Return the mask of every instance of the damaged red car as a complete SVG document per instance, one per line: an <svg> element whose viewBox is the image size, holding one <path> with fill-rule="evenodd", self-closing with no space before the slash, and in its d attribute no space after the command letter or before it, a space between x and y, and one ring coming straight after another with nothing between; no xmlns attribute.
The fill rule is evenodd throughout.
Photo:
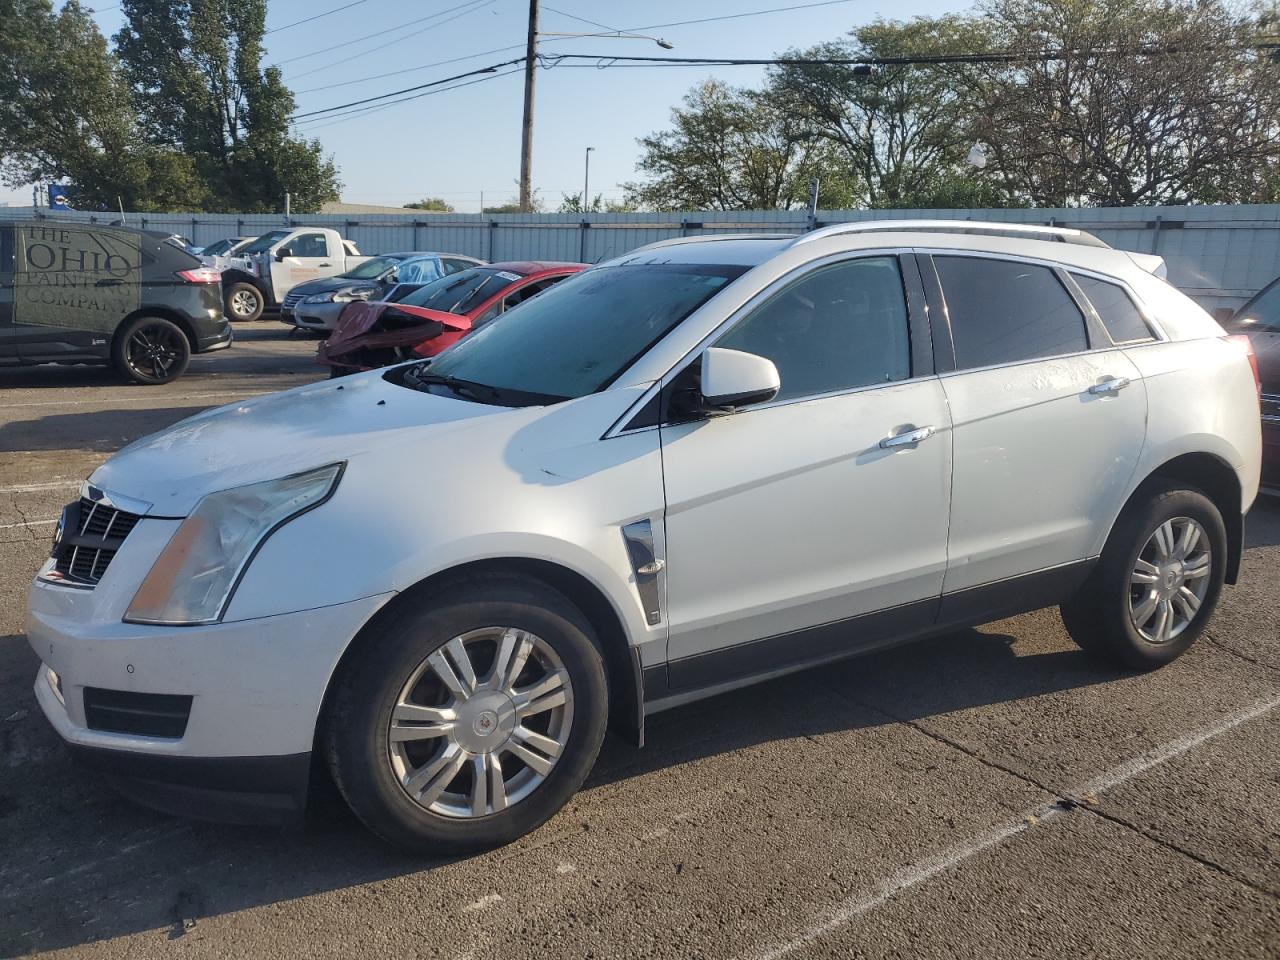
<svg viewBox="0 0 1280 960"><path fill-rule="evenodd" d="M354 301L345 307L332 334L318 349L317 361L329 365L331 378L409 360L434 356L470 332L567 277L588 268L586 263L516 261L483 265L439 279L403 294L402 300Z"/></svg>

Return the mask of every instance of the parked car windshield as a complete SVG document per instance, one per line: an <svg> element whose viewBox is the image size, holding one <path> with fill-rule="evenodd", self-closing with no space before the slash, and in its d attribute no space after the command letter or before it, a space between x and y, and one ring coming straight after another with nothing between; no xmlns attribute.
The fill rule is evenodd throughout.
<svg viewBox="0 0 1280 960"><path fill-rule="evenodd" d="M464 314L522 278L517 274L491 268L476 268L451 275L429 283L405 296L399 301L403 304L421 307L457 314Z"/></svg>
<svg viewBox="0 0 1280 960"><path fill-rule="evenodd" d="M1280 333L1280 280L1274 282L1243 309L1239 313L1227 326L1233 331L1240 333L1259 332Z"/></svg>
<svg viewBox="0 0 1280 960"><path fill-rule="evenodd" d="M201 253L205 255L214 256L224 254L229 251L236 241L232 239L223 239L201 249Z"/></svg>
<svg viewBox="0 0 1280 960"><path fill-rule="evenodd" d="M685 318L748 268L744 266L685 264L628 264L593 268L569 278L495 319L431 361L428 370L431 375L482 384L501 393L539 395L548 400L577 398L603 389Z"/></svg>
<svg viewBox="0 0 1280 960"><path fill-rule="evenodd" d="M265 251L276 243L289 235L292 231L279 230L277 231L272 231L259 237L251 243L239 250L238 253L245 254L253 254Z"/></svg>
<svg viewBox="0 0 1280 960"><path fill-rule="evenodd" d="M398 258L390 257L375 257L358 265L351 270L341 275L344 278L366 280L376 279L393 268L400 262Z"/></svg>

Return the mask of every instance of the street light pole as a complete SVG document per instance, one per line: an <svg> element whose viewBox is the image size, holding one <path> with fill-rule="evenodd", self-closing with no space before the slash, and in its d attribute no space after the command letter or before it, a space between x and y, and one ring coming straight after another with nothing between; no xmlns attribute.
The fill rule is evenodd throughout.
<svg viewBox="0 0 1280 960"><path fill-rule="evenodd" d="M532 143L534 119L534 95L539 8L539 0L530 0L525 70L524 95L519 192L519 202L520 210L527 213L532 211Z"/></svg>
<svg viewBox="0 0 1280 960"><path fill-rule="evenodd" d="M584 213L588 212L589 206L589 173L590 153L596 149L588 145L585 149L584 184L583 197L581 211Z"/></svg>

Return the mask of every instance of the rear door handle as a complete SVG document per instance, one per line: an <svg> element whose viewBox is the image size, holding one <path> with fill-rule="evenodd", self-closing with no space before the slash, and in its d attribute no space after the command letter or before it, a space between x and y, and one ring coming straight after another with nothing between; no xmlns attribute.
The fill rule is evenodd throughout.
<svg viewBox="0 0 1280 960"><path fill-rule="evenodd" d="M1113 377L1091 386L1088 392L1095 395L1105 395L1109 394L1114 395L1129 385L1131 381L1126 377Z"/></svg>
<svg viewBox="0 0 1280 960"><path fill-rule="evenodd" d="M932 425L909 430L884 439L879 442L879 448L884 449L891 449L908 446L913 446L933 435L935 431Z"/></svg>
<svg viewBox="0 0 1280 960"><path fill-rule="evenodd" d="M120 279L103 278L95 282L95 286L99 287L123 285L124 281Z"/></svg>

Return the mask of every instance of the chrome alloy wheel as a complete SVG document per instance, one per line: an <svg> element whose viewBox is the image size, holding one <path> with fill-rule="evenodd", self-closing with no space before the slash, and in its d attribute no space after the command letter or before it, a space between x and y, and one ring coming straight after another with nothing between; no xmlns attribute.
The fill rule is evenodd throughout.
<svg viewBox="0 0 1280 960"><path fill-rule="evenodd" d="M1209 590L1212 559L1209 538L1199 521L1186 517L1176 517L1165 521L1153 532L1139 554L1129 580L1131 621L1138 633L1149 642L1157 644L1167 643L1184 631L1194 618Z"/></svg>
<svg viewBox="0 0 1280 960"><path fill-rule="evenodd" d="M436 814L458 818L475 818L497 813L527 797L547 778L566 747L572 723L573 699L571 678L556 652L542 638L518 628L494 626L473 630L452 639L432 653L415 669L399 693L388 728L389 760L398 782L413 801Z"/></svg>
<svg viewBox="0 0 1280 960"><path fill-rule="evenodd" d="M246 290L238 290L230 297L230 306L233 313L239 318L252 317L258 308L258 298L256 294Z"/></svg>

